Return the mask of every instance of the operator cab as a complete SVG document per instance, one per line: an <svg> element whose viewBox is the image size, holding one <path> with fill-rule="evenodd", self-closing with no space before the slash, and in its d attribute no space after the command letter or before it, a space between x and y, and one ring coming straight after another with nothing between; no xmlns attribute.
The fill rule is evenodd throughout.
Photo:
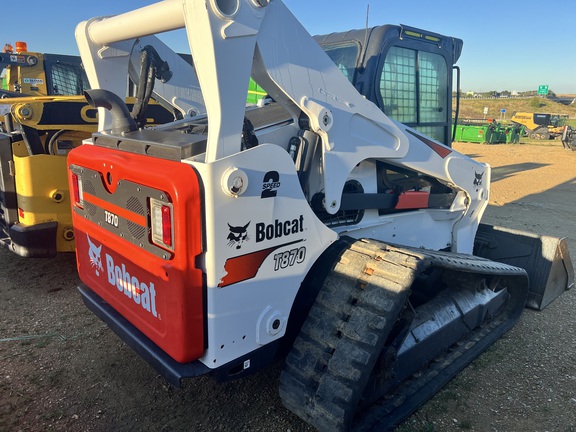
<svg viewBox="0 0 576 432"><path fill-rule="evenodd" d="M315 39L360 93L373 102L388 116L430 137L447 145L451 145L452 101L453 80L451 71L460 56L463 44L462 40L403 25L385 25L363 30L356 30L319 36Z"/></svg>

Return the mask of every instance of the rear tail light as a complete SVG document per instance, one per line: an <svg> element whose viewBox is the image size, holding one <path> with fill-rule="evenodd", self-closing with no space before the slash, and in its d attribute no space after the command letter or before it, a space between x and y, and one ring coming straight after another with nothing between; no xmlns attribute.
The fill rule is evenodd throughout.
<svg viewBox="0 0 576 432"><path fill-rule="evenodd" d="M173 208L172 204L156 200L150 197L151 236L153 243L165 249L174 250L173 215Z"/></svg>
<svg viewBox="0 0 576 432"><path fill-rule="evenodd" d="M81 179L81 176L75 173L72 173L72 181L73 195L74 205L79 206L77 207L83 208L84 205L83 200L83 191Z"/></svg>

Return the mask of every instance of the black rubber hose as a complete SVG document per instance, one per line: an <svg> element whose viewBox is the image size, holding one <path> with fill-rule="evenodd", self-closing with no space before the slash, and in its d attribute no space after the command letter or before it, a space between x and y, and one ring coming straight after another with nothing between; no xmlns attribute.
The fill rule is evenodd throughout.
<svg viewBox="0 0 576 432"><path fill-rule="evenodd" d="M111 130L113 134L118 134L136 131L138 128L136 123L132 117L124 101L114 93L110 91L102 89L93 89L84 91L84 96L90 105L95 108L104 108L108 110L112 116L112 126Z"/></svg>
<svg viewBox="0 0 576 432"><path fill-rule="evenodd" d="M146 117L145 113L154 89L155 79L159 79L164 83L169 81L172 76L168 63L162 60L155 48L151 45L147 45L141 50L140 65L140 74L135 103L134 104L131 115L140 127L144 126L146 122Z"/></svg>

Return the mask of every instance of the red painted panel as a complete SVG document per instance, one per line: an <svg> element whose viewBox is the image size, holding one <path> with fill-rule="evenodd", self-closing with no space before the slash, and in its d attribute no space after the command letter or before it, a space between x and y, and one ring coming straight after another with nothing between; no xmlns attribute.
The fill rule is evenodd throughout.
<svg viewBox="0 0 576 432"><path fill-rule="evenodd" d="M408 191L400 194L398 202L395 208L398 209L410 209L427 208L429 200L429 192L413 191Z"/></svg>
<svg viewBox="0 0 576 432"><path fill-rule="evenodd" d="M100 172L112 172L113 179L129 181L160 190L170 196L174 210L174 250L169 259L164 259L140 248L73 211L73 223L75 227L78 269L81 280L169 355L178 362L190 362L202 356L204 349L204 321L203 275L201 269L196 268L195 258L203 252L202 241L203 221L200 179L192 167L182 163L93 146L80 146L69 153L68 163ZM94 205L108 206L104 200L91 200Z"/></svg>

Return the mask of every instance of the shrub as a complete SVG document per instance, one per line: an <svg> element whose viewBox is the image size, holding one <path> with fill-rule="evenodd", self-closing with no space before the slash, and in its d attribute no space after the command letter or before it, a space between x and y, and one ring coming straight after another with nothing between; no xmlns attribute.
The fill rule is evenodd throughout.
<svg viewBox="0 0 576 432"><path fill-rule="evenodd" d="M546 105L542 100L540 97L533 97L530 101L530 106L535 109L538 109Z"/></svg>

